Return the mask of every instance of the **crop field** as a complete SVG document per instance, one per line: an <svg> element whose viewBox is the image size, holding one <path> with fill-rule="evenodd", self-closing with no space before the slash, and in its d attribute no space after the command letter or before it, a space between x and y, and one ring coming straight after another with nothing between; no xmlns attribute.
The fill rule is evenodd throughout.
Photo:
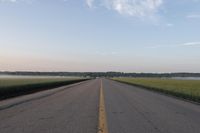
<svg viewBox="0 0 200 133"><path fill-rule="evenodd" d="M200 80L181 80L171 79L153 78L113 78L113 80L137 86L144 87L144 88L153 90L169 94L186 99L192 100L198 102L200 102Z"/></svg>
<svg viewBox="0 0 200 133"><path fill-rule="evenodd" d="M53 88L65 85L71 84L82 81L86 80L87 79L79 78L0 78L0 98L1 100L4 99L20 95L27 94L39 91Z"/></svg>

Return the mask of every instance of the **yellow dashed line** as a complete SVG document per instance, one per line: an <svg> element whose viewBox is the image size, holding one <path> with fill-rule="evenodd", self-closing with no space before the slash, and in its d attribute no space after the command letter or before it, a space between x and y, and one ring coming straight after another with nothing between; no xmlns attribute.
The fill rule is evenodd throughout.
<svg viewBox="0 0 200 133"><path fill-rule="evenodd" d="M104 97L103 88L103 84L101 79L100 97L99 106L99 119L98 132L96 133L108 133L107 124L106 114L105 107Z"/></svg>

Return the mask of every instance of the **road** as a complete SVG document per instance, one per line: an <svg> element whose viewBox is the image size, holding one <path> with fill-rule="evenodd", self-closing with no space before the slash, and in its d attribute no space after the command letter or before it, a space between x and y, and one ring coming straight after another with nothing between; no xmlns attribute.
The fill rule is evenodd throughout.
<svg viewBox="0 0 200 133"><path fill-rule="evenodd" d="M31 100L0 110L0 133L97 133L98 131L102 133L200 133L200 105L195 104L158 93L146 90L114 81L103 79L97 79L83 82L79 85L69 87L63 90L48 96ZM101 125L106 125L107 131L102 132L99 129L99 123L104 123ZM105 113L99 113L102 109L98 108L101 107L105 108ZM0 105L5 104L7 100L0 102ZM100 121L102 117L106 117L104 120ZM33 95L39 95L40 92ZM104 106L99 106L100 104L104 104ZM102 97L99 93L102 92Z"/></svg>

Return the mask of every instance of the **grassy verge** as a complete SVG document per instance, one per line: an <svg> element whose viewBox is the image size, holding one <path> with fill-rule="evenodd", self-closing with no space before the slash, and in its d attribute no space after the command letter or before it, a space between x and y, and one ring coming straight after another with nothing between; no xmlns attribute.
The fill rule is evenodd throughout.
<svg viewBox="0 0 200 133"><path fill-rule="evenodd" d="M152 90L161 92L179 97L197 102L199 102L200 104L200 80L181 80L169 79L151 78L113 78L113 80L137 86L144 87L144 88Z"/></svg>
<svg viewBox="0 0 200 133"><path fill-rule="evenodd" d="M87 80L88 79L78 79L60 78L32 78L24 79L20 78L18 79L0 79L0 100L1 100L17 96L22 95L28 94L40 91L50 89L54 89L52 88L58 87L75 83Z"/></svg>

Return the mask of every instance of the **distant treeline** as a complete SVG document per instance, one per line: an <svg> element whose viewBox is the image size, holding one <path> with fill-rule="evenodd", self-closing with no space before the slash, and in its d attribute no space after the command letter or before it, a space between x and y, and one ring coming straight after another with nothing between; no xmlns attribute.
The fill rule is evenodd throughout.
<svg viewBox="0 0 200 133"><path fill-rule="evenodd" d="M4 72L0 72L0 74L5 75L15 75L34 76L70 76L87 77L200 77L200 73L132 73L114 72L36 72L18 71L14 72L2 71Z"/></svg>

